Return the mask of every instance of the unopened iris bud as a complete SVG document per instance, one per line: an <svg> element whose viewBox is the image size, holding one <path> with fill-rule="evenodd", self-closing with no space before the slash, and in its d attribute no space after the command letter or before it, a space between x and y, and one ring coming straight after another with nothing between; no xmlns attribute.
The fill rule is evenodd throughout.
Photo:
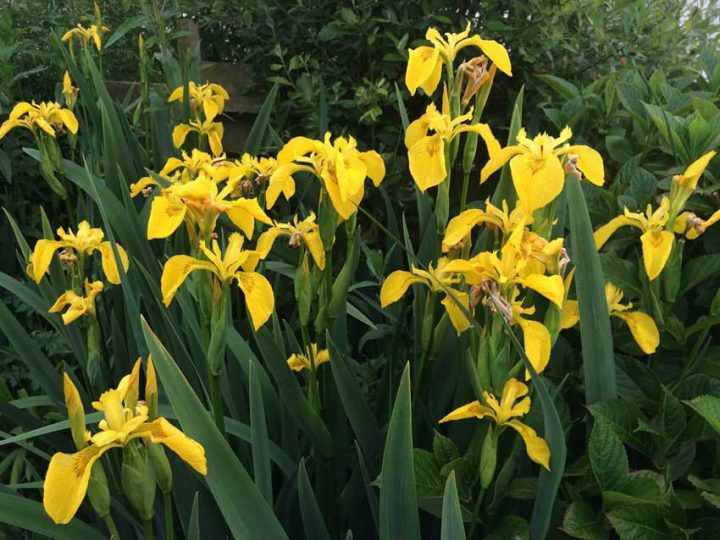
<svg viewBox="0 0 720 540"><path fill-rule="evenodd" d="M88 485L87 495L93 509L100 518L104 518L110 514L110 497L107 479L102 463L96 462L92 468Z"/></svg>
<svg viewBox="0 0 720 540"><path fill-rule="evenodd" d="M121 472L121 480L124 493L134 510L143 521L150 521L154 515L154 504L156 480L156 475L151 458L145 446L138 441L133 441L123 448L123 456Z"/></svg>
<svg viewBox="0 0 720 540"><path fill-rule="evenodd" d="M172 470L169 461L162 446L158 444L150 443L145 447L152 461L157 479L157 483L162 493L166 494L170 492L172 488L172 479L173 481Z"/></svg>
<svg viewBox="0 0 720 540"><path fill-rule="evenodd" d="M492 425L490 425L484 439L480 456L480 474L481 486L484 490L490 485L495 473L497 462L497 437Z"/></svg>
<svg viewBox="0 0 720 540"><path fill-rule="evenodd" d="M146 376L145 399L145 404L147 408L149 420L154 420L158 415L158 393L157 382L152 355L148 355Z"/></svg>
<svg viewBox="0 0 720 540"><path fill-rule="evenodd" d="M64 372L63 377L65 402L68 413L72 437L77 450L80 450L87 445L85 440L86 430L85 415L81 399L78 391L74 384L68 375Z"/></svg>

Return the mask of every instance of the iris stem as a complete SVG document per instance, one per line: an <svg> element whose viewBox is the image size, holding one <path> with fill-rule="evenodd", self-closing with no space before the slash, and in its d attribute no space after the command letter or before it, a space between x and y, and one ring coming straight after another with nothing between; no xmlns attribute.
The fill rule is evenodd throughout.
<svg viewBox="0 0 720 540"><path fill-rule="evenodd" d="M480 488L480 490L478 494L473 512L468 538L474 538L474 534L478 518L481 505L485 492L484 488Z"/></svg>
<svg viewBox="0 0 720 540"><path fill-rule="evenodd" d="M172 503L172 495L170 491L163 493L163 500L165 516L165 528L166 536L167 540L173 540L174 538L173 510Z"/></svg>
<svg viewBox="0 0 720 540"><path fill-rule="evenodd" d="M154 520L150 519L143 522L144 540L153 540L154 536L153 525L153 521Z"/></svg>
<svg viewBox="0 0 720 540"><path fill-rule="evenodd" d="M211 404L213 416L216 426L223 436L225 436L225 431L223 407L223 401L221 389L220 374L208 370L208 376Z"/></svg>
<svg viewBox="0 0 720 540"><path fill-rule="evenodd" d="M469 182L470 172L469 170L464 172L463 176L463 180L461 196L459 209L458 213L462 213L465 209L467 201L467 197L469 186Z"/></svg>
<svg viewBox="0 0 720 540"><path fill-rule="evenodd" d="M120 535L117 528L112 516L109 512L103 519L107 527L110 534L111 539L116 540L120 540Z"/></svg>

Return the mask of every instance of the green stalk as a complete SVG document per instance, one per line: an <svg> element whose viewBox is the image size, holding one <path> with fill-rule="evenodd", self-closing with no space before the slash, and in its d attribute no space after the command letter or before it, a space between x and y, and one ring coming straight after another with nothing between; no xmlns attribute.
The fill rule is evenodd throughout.
<svg viewBox="0 0 720 540"><path fill-rule="evenodd" d="M154 520L150 519L149 520L143 521L144 540L153 540L154 536L153 525L153 521Z"/></svg>
<svg viewBox="0 0 720 540"><path fill-rule="evenodd" d="M207 352L207 360L208 378L213 415L216 425L222 434L225 435L225 429L220 376L224 364L227 339L227 316L229 300L228 286L223 285L219 300L213 304L211 324L210 341Z"/></svg>
<svg viewBox="0 0 720 540"><path fill-rule="evenodd" d="M109 512L103 519L109 531L111 540L120 540L120 535L113 518Z"/></svg>
<svg viewBox="0 0 720 540"><path fill-rule="evenodd" d="M173 540L175 536L174 535L173 511L172 504L172 495L170 491L166 491L168 492L163 493L163 499L165 518L165 524L166 540Z"/></svg>

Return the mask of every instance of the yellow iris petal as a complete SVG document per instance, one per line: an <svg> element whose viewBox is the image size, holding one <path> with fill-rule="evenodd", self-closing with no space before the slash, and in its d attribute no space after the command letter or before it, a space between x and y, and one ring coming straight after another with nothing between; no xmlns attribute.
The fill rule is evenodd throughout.
<svg viewBox="0 0 720 540"><path fill-rule="evenodd" d="M447 174L445 160L445 144L443 140L439 135L435 135L424 137L417 141L409 150L408 154L410 171L413 178L422 192L441 183L446 178Z"/></svg>
<svg viewBox="0 0 720 540"><path fill-rule="evenodd" d="M519 280L519 283L525 287L536 291L558 306L558 308L562 308L565 290L562 278L558 275L547 276L539 274L532 274Z"/></svg>
<svg viewBox="0 0 720 540"><path fill-rule="evenodd" d="M269 225L272 225L272 221L262 209L256 199L246 199L242 198L233 201L231 206L225 211L228 217L243 233L248 239L252 239L255 225L255 219Z"/></svg>
<svg viewBox="0 0 720 540"><path fill-rule="evenodd" d="M173 129L172 136L173 143L176 148L181 148L184 143L187 136L191 130L190 126L185 124L179 124Z"/></svg>
<svg viewBox="0 0 720 540"><path fill-rule="evenodd" d="M376 187L380 185L385 175L386 171L384 161L378 153L374 151L368 151L364 152L361 152L359 156L361 160L365 163L367 171L367 175Z"/></svg>
<svg viewBox="0 0 720 540"><path fill-rule="evenodd" d="M153 443L162 444L166 446L199 473L203 475L207 475L207 462L203 446L193 439L189 437L165 419L161 417L151 422L141 425L138 429L134 430L132 438L140 437L148 439Z"/></svg>
<svg viewBox="0 0 720 540"><path fill-rule="evenodd" d="M261 327L271 317L274 307L274 295L272 287L266 278L260 274L255 272L238 272L235 276L241 289L245 295L246 303L255 330Z"/></svg>
<svg viewBox="0 0 720 540"><path fill-rule="evenodd" d="M505 423L518 432L522 438L525 444L528 456L531 460L549 470L550 449L545 440L538 436L535 430L517 420L511 420Z"/></svg>
<svg viewBox="0 0 720 540"><path fill-rule="evenodd" d="M425 283L424 279L417 276L408 271L398 270L390 274L383 283L380 294L381 307L385 307L399 300L406 292L409 287L415 283Z"/></svg>
<svg viewBox="0 0 720 540"><path fill-rule="evenodd" d="M489 40L481 39L479 36L475 35L463 41L461 48L471 45L474 45L480 48L485 55L503 72L508 76L512 76L512 69L509 55L505 47L495 40Z"/></svg>
<svg viewBox="0 0 720 540"><path fill-rule="evenodd" d="M598 250L602 248L609 239L620 227L627 226L634 226L635 222L624 215L620 215L612 219L607 223L596 230L594 234L595 243Z"/></svg>
<svg viewBox="0 0 720 540"><path fill-rule="evenodd" d="M584 145L572 145L562 150L562 152L569 155L573 154L578 156L577 166L582 172L587 180L596 185L601 186L604 184L604 167L602 157L596 150Z"/></svg>
<svg viewBox="0 0 720 540"><path fill-rule="evenodd" d="M545 206L551 202L559 195L563 188L565 175L561 162L554 154L540 158L536 158L531 155L524 153L513 157L510 161L510 167L514 186L518 195L520 205L529 213Z"/></svg>
<svg viewBox="0 0 720 540"><path fill-rule="evenodd" d="M367 167L364 162L359 158L350 156L346 157L339 153L336 160L336 175L340 196L343 202L350 200L354 196L355 196L364 189L364 182L367 172Z"/></svg>
<svg viewBox="0 0 720 540"><path fill-rule="evenodd" d="M418 87L422 87L427 95L431 95L437 87L441 76L442 62L439 56L439 50L434 47L424 46L409 50L408 62L405 75L405 83L412 96L415 95Z"/></svg>
<svg viewBox="0 0 720 540"><path fill-rule="evenodd" d="M472 323L458 305L458 303L463 306L465 310L470 311L470 300L468 294L454 289L449 289L447 295L441 302L447 311L449 318L458 336L466 330L472 325Z"/></svg>
<svg viewBox="0 0 720 540"><path fill-rule="evenodd" d="M654 319L645 313L638 311L632 312L616 312L611 314L621 319L626 322L636 342L642 351L647 354L651 354L655 352L660 342L660 335Z"/></svg>
<svg viewBox="0 0 720 540"><path fill-rule="evenodd" d="M579 303L575 300L566 300L563 306L560 321L560 329L567 329L576 325L579 321Z"/></svg>
<svg viewBox="0 0 720 540"><path fill-rule="evenodd" d="M167 260L164 266L161 278L161 290L163 297L163 301L166 306L170 305L178 289L192 271L203 269L214 272L215 268L211 263L199 260L189 256L183 255L176 255Z"/></svg>
<svg viewBox="0 0 720 540"><path fill-rule="evenodd" d="M182 223L184 219L186 211L185 205L179 200L176 201L164 196L158 196L153 199L148 223L147 236L148 239L166 238L172 234Z"/></svg>
<svg viewBox="0 0 720 540"><path fill-rule="evenodd" d="M319 269L323 270L325 266L325 252L319 232L316 230L302 235L303 239L308 250L311 254L315 262Z"/></svg>
<svg viewBox="0 0 720 540"><path fill-rule="evenodd" d="M44 482L43 505L50 518L57 524L66 524L70 522L79 508L86 494L90 477L92 466L110 446L101 447L91 446L72 454L58 452L52 456Z"/></svg>
<svg viewBox="0 0 720 540"><path fill-rule="evenodd" d="M39 284L43 277L47 272L55 252L62 247L60 242L53 240L39 239L36 244L31 259L31 265L29 269L35 282Z"/></svg>
<svg viewBox="0 0 720 540"><path fill-rule="evenodd" d="M101 254L101 262L103 271L109 282L116 284L120 284L121 280L119 270L117 266L111 243L108 241L104 241L97 247ZM126 273L129 266L129 261L127 253L119 244L115 244L121 264Z"/></svg>
<svg viewBox="0 0 720 540"><path fill-rule="evenodd" d="M644 267L648 276L651 281L658 277L664 268L670 256L674 241L674 234L668 231L659 231L661 232L648 231L641 235Z"/></svg>
<svg viewBox="0 0 720 540"><path fill-rule="evenodd" d="M470 403L460 407L454 410L440 420L439 423L443 423L451 421L455 421L464 419L473 418L481 419L487 416L495 417L495 413L488 407L482 404L478 401L474 401Z"/></svg>
<svg viewBox="0 0 720 540"><path fill-rule="evenodd" d="M318 145L323 146L319 142L309 138L300 136L292 139L285 144L276 157L279 163L288 163L299 157L316 150Z"/></svg>
<svg viewBox="0 0 720 540"><path fill-rule="evenodd" d="M470 233L473 227L484 220L488 219L488 215L483 210L477 209L469 209L454 217L450 220L446 228L444 237L442 241L442 251L446 252L456 245L461 243Z"/></svg>
<svg viewBox="0 0 720 540"><path fill-rule="evenodd" d="M528 359L538 373L542 373L549 361L551 349L551 337L547 328L542 323L518 317L516 321L521 328L523 333L524 347ZM526 370L526 381L530 378L529 374Z"/></svg>

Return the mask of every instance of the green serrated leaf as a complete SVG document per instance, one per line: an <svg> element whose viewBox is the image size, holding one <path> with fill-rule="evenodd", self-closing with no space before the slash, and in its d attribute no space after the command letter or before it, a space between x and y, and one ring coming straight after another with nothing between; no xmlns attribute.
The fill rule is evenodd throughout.
<svg viewBox="0 0 720 540"><path fill-rule="evenodd" d="M588 453L593 473L601 490L621 490L628 474L628 459L622 442L608 422L598 420L593 427L588 444Z"/></svg>

